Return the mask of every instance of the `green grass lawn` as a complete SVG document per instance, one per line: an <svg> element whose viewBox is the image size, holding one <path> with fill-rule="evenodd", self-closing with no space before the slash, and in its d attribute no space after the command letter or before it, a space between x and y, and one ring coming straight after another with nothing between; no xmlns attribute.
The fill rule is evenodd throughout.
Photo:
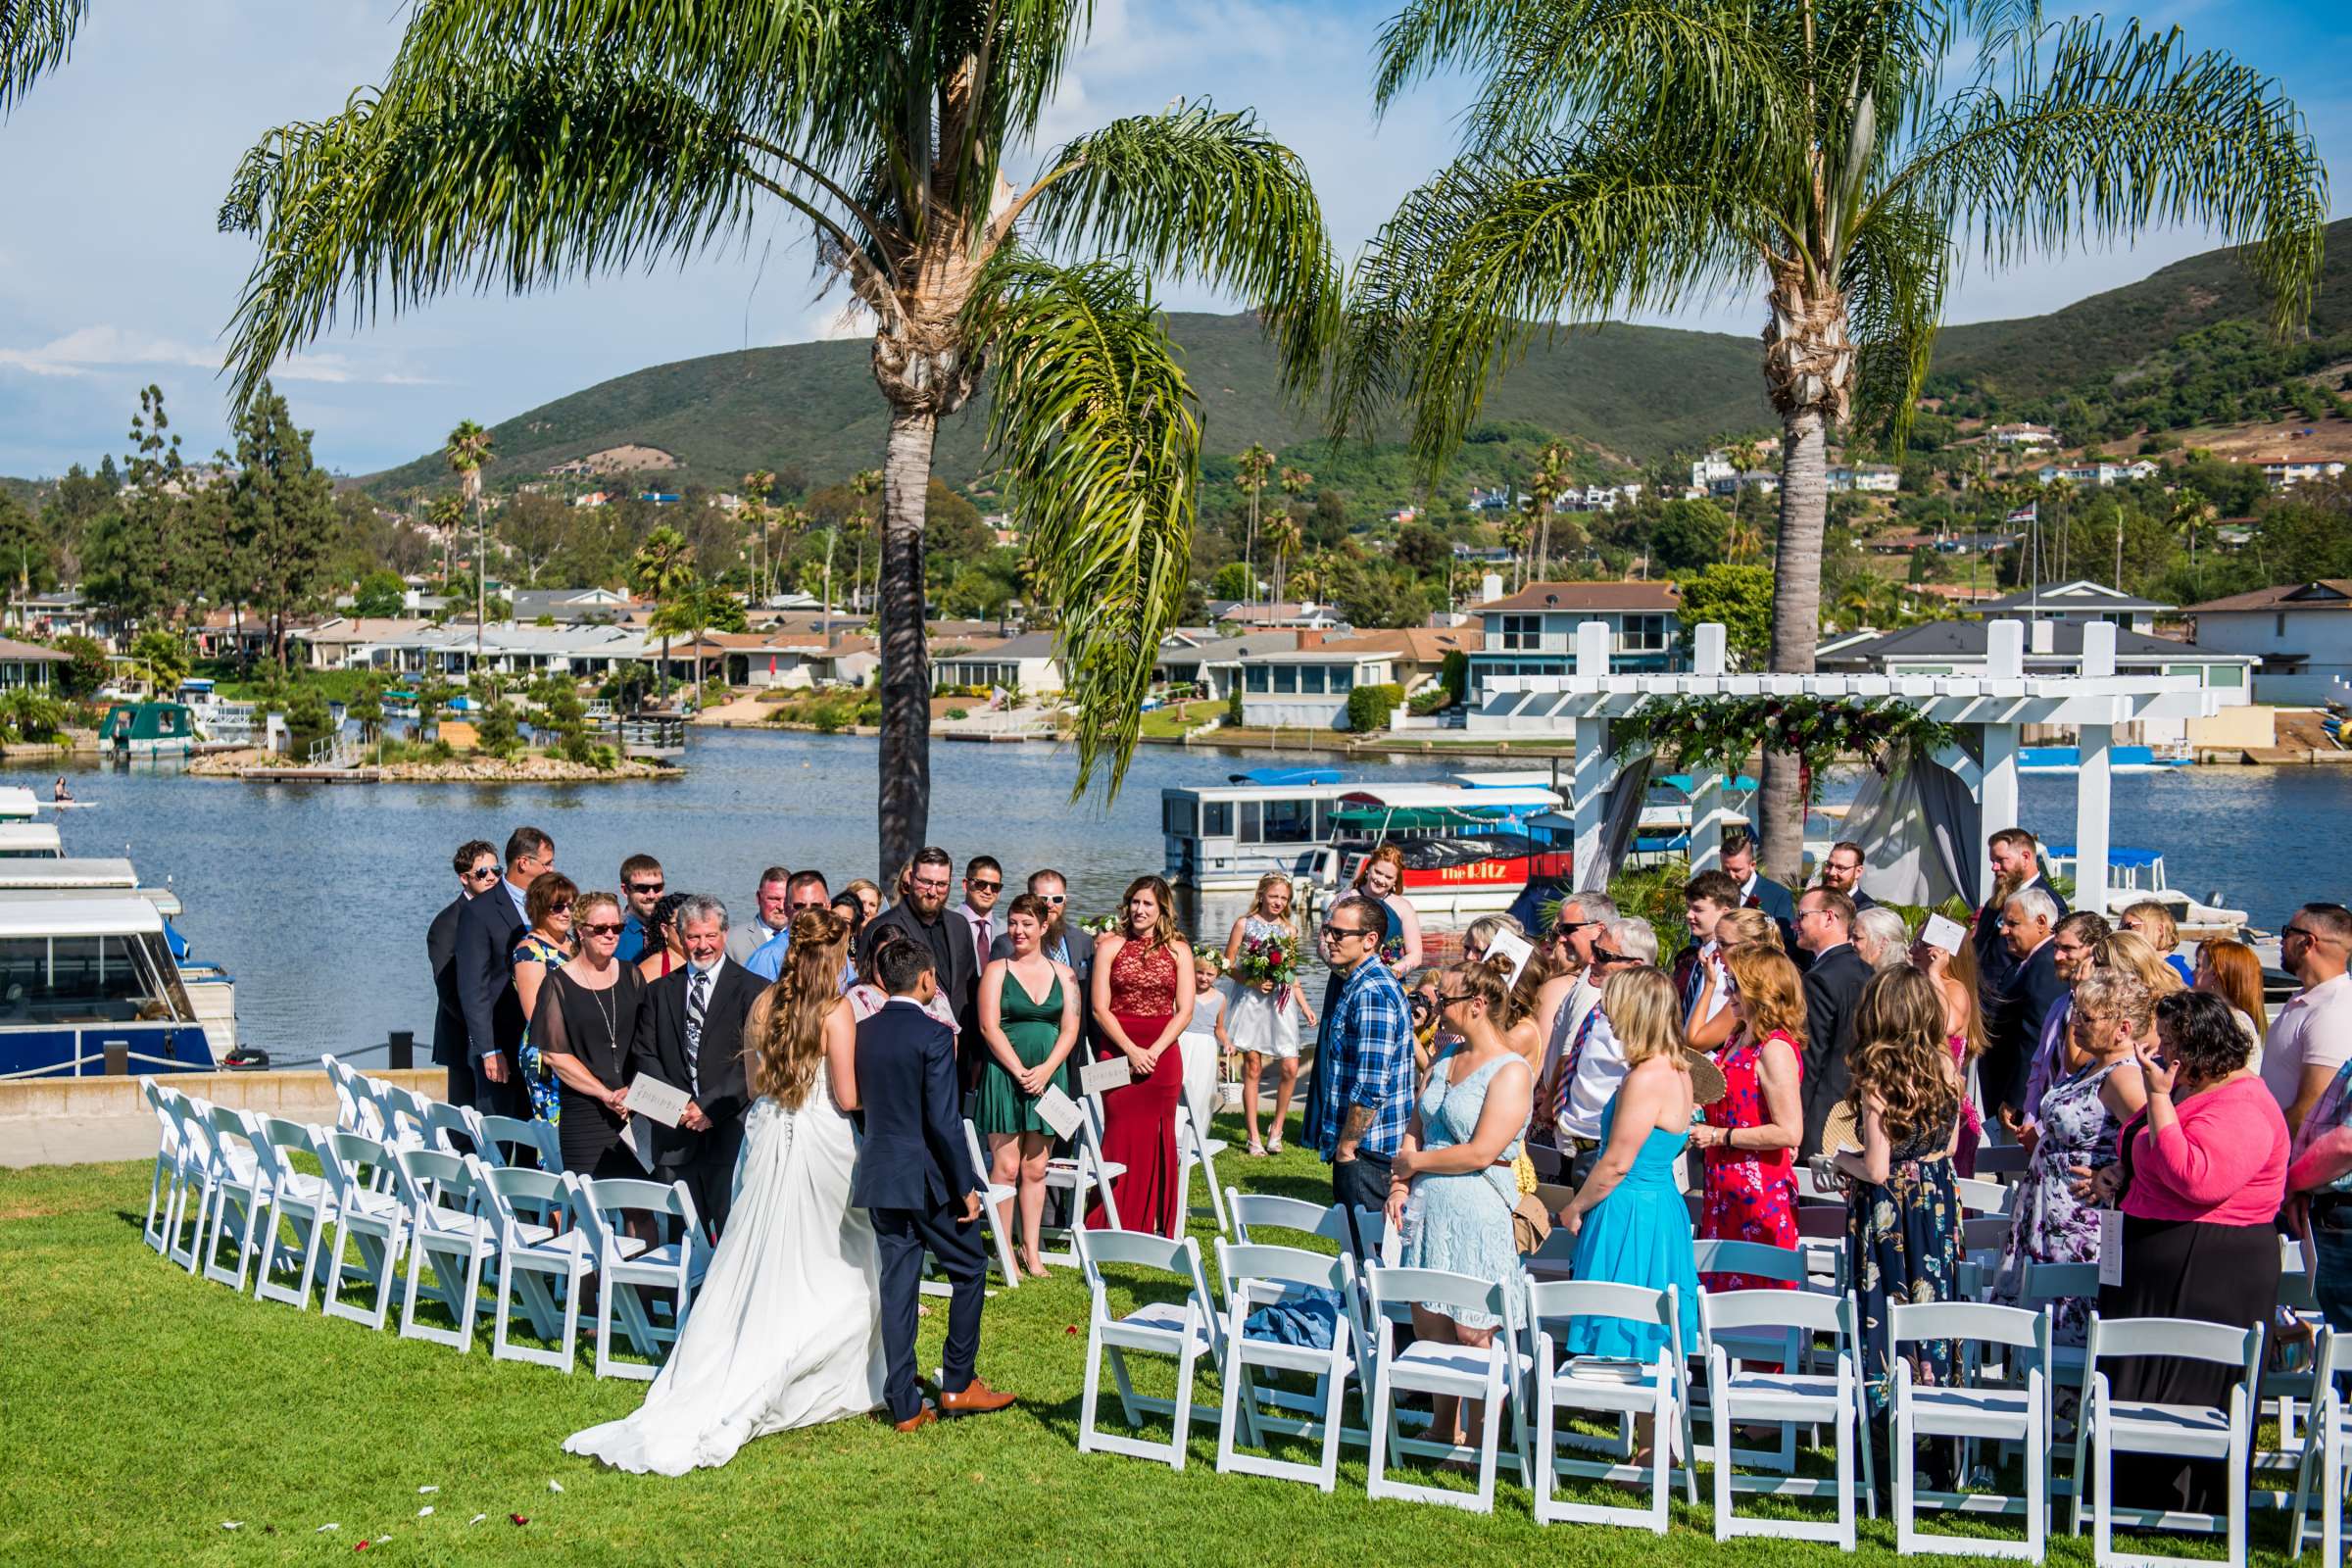
<svg viewBox="0 0 2352 1568"><path fill-rule="evenodd" d="M0 1170L0 1458L9 1506L0 1510L0 1562L325 1562L355 1549L427 1562L605 1563L711 1562L1308 1563L1415 1568L1541 1562L1756 1564L1838 1561L1834 1548L1755 1540L1714 1544L1707 1508L1681 1505L1667 1540L1600 1526L1535 1526L1524 1488L1505 1478L1494 1516L1365 1497L1363 1451L1344 1448L1336 1496L1291 1483L1215 1473L1214 1427L1197 1427L1184 1474L1143 1461L1076 1452L1087 1298L1074 1271L993 1297L986 1307L980 1373L1023 1396L1016 1409L902 1436L864 1419L759 1440L725 1468L674 1479L622 1475L560 1451L568 1433L632 1410L645 1385L575 1374L489 1358L487 1314L471 1354L245 1298L168 1264L140 1243L147 1164ZM1222 1169L1234 1185L1322 1199L1328 1180L1309 1152L1248 1160L1237 1141ZM2283 1519L2257 1515L2254 1544L2276 1561ZM926 1319L920 1365L936 1365L944 1311ZM1864 1523L1865 1550L1891 1556L1891 1525ZM2059 1537L2051 1559L2087 1564L2088 1544Z"/></svg>

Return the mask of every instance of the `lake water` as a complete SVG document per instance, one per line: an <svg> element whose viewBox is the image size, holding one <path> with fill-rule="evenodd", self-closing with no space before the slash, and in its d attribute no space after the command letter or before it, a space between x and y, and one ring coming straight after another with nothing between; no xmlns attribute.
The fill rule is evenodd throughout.
<svg viewBox="0 0 2352 1568"><path fill-rule="evenodd" d="M672 889L713 891L746 918L757 873L768 864L822 867L834 883L875 871L873 739L761 732L695 731L683 779L670 782L544 786L267 785L184 777L173 763L85 767L73 777L76 794L101 808L57 814L69 856L129 856L149 884L170 883L187 906L180 923L200 957L224 964L237 979L240 1037L285 1062L375 1043L404 1028L428 1045L434 1004L422 943L427 920L454 893L448 856L466 838L503 839L519 822L541 827L556 839L559 866L585 887L613 887L620 858L642 850L660 857ZM1159 789L1217 780L1238 767L1320 760L1144 746L1115 806L1069 801L1075 754L1039 745L935 745L932 837L956 855L994 853L1014 881L1041 864L1065 870L1082 913L1107 912L1133 875L1160 870ZM2202 900L2216 888L2272 931L2298 903L2352 894L2352 780L2334 768L2189 769L2114 780L2116 843L2164 851L2172 884ZM2073 839L2073 779L2040 777L2024 781L2026 824L2062 843ZM1449 765L1442 760L1346 762L1359 776L1436 778ZM1197 934L1218 940L1247 898L1232 895L1192 913ZM45 786L53 766L14 769L10 781Z"/></svg>

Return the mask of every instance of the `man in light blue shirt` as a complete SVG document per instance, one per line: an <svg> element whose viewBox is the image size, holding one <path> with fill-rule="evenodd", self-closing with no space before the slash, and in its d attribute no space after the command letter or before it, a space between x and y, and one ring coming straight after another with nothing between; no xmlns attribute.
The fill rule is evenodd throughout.
<svg viewBox="0 0 2352 1568"><path fill-rule="evenodd" d="M747 970L770 983L779 978L790 947L790 918L806 910L827 908L829 904L828 888L822 872L805 870L789 878L786 924L740 960ZM845 965L843 988L845 993L854 982L854 972Z"/></svg>

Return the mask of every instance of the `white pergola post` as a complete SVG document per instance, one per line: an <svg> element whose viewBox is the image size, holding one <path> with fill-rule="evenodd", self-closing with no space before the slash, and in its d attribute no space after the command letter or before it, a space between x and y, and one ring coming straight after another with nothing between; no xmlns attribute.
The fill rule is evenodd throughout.
<svg viewBox="0 0 2352 1568"><path fill-rule="evenodd" d="M1724 775L1718 768L1692 778L1689 862L1693 874L1721 867L1724 823L1730 814L1724 805ZM1723 624L1708 622L1694 628L1692 674L1703 676L1720 676L1727 672L1727 633Z"/></svg>
<svg viewBox="0 0 2352 1568"><path fill-rule="evenodd" d="M2104 914L2107 906L2111 819L2111 763L2112 724L2083 724L2079 727L2076 888L2073 906ZM2116 628L2112 623L2101 621L2084 624L2081 673L2084 679L2111 679L2115 673Z"/></svg>
<svg viewBox="0 0 2352 1568"><path fill-rule="evenodd" d="M1620 769L1610 754L1609 723L1605 717L1580 715L1575 721L1575 747L1571 782L1575 836L1573 879L1579 888L1600 856L1605 827L1606 795ZM1609 628L1601 621L1585 621L1576 627L1574 649L1574 675L1599 679L1609 674Z"/></svg>
<svg viewBox="0 0 2352 1568"><path fill-rule="evenodd" d="M2018 825L2019 796L2017 761L2019 731L2016 723L1994 721L1983 723L1983 777L1980 795L1983 833L1978 847L1980 885L1988 891L1994 883L1987 841L1991 833ZM1999 696L2005 683L2015 682L2016 696L2024 696L2025 625L2017 620L1993 620L1988 626L1987 678Z"/></svg>

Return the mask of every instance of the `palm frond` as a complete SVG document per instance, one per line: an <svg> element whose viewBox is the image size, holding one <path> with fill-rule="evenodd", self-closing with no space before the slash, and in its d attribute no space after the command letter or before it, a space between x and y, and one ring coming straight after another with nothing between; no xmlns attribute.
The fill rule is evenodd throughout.
<svg viewBox="0 0 2352 1568"><path fill-rule="evenodd" d="M1279 352L1286 389L1299 393L1314 383L1339 327L1343 290L1332 246L1302 160L1264 131L1250 113L1220 113L1204 103L1175 105L1161 114L1118 120L1058 149L1029 210L1033 241L1042 248L1081 247L1095 254L1122 254L1158 275L1200 278L1246 300L1259 311Z"/></svg>
<svg viewBox="0 0 2352 1568"><path fill-rule="evenodd" d="M1602 125L1582 141L1557 140L1501 155L1459 159L1411 195L1377 235L1352 279L1348 318L1333 375L1332 419L1341 432L1368 430L1391 403L1404 405L1415 454L1433 478L1478 415L1489 381L1518 358L1532 338L1561 322L1591 321L1632 311L1665 310L1753 273L1767 236L1781 220L1749 191L1726 186L1708 167L1652 161L1653 144Z"/></svg>
<svg viewBox="0 0 2352 1568"><path fill-rule="evenodd" d="M2306 319L2316 284L2328 211L2328 173L2304 118L2276 81L2219 52L2190 52L2179 31L2149 32L2132 24L2112 37L2091 18L2055 25L2018 54L2005 85L1986 77L1953 98L1928 124L1906 163L1882 188L1881 200L1932 214L1956 244L1979 246L1988 263L2007 266L2030 254L2063 253L2074 242L2123 239L2157 223L2201 223L2245 246L2242 258L2271 300L2273 329L2285 333Z"/></svg>
<svg viewBox="0 0 2352 1568"><path fill-rule="evenodd" d="M1531 23L1528 13L1543 11L1542 0L1413 0L1385 25L1376 44L1374 91L1376 110L1384 112L1395 97L1445 66L1473 70L1498 64L1511 37Z"/></svg>
<svg viewBox="0 0 2352 1568"><path fill-rule="evenodd" d="M1115 798L1130 761L1160 639L1177 616L1189 573L1201 438L1197 406L1141 270L1113 261L1062 268L1007 250L993 262L969 315L974 328L992 342L996 375L988 428L991 450L1029 540L1030 565L1041 593L1058 608L1057 650L1077 717L1078 771L1074 799L1107 765L1107 794Z"/></svg>
<svg viewBox="0 0 2352 1568"><path fill-rule="evenodd" d="M87 0L0 0L0 118L5 118L40 76L64 63L87 9Z"/></svg>
<svg viewBox="0 0 2352 1568"><path fill-rule="evenodd" d="M1871 223L1852 236L1839 280L1846 293L1850 327L1857 349L1857 388L1854 420L1861 429L1884 433L1897 451L1904 444L1930 366L1948 282L1948 248L1933 214L1914 208L1881 208Z"/></svg>
<svg viewBox="0 0 2352 1568"><path fill-rule="evenodd" d="M261 248L232 321L229 361L240 402L275 361L321 336L345 311L364 321L385 307L396 314L462 286L521 292L568 278L688 256L744 224L760 178L731 124L675 88L582 55L537 50L480 62L469 74L389 98L363 91L333 120L281 126L245 155L220 212L220 227L259 234Z"/></svg>

